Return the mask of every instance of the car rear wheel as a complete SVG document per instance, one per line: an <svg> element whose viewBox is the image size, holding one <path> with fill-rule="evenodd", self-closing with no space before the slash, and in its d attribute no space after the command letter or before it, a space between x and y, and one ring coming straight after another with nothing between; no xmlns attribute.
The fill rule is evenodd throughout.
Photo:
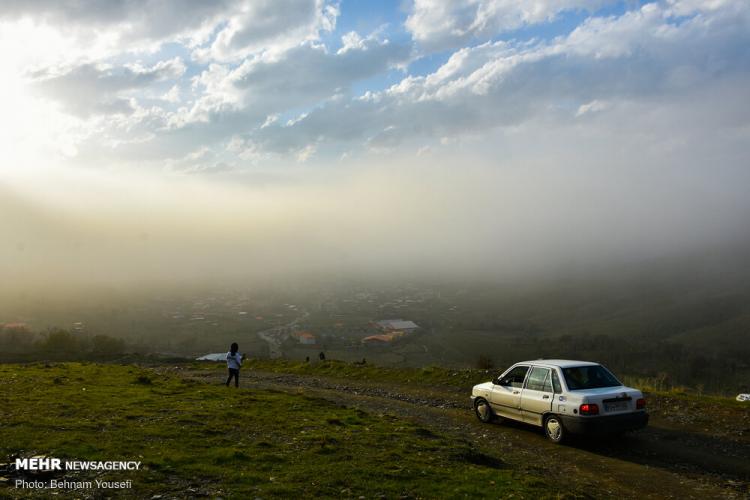
<svg viewBox="0 0 750 500"><path fill-rule="evenodd" d="M491 422L494 418L494 414L489 403L485 399L479 398L475 400L474 406L475 412L478 419L483 422L487 423Z"/></svg>
<svg viewBox="0 0 750 500"><path fill-rule="evenodd" d="M561 443L566 439L567 435L561 420L557 415L548 415L544 421L544 430L546 435L549 440L557 444Z"/></svg>

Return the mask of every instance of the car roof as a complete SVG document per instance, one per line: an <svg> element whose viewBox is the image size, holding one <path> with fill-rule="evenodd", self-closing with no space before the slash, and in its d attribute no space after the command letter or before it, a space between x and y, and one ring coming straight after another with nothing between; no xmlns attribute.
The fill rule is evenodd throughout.
<svg viewBox="0 0 750 500"><path fill-rule="evenodd" d="M587 361L574 360L552 359L538 359L536 360L524 361L516 364L532 364L539 365L554 366L564 368L579 366L592 366L599 365L599 363Z"/></svg>

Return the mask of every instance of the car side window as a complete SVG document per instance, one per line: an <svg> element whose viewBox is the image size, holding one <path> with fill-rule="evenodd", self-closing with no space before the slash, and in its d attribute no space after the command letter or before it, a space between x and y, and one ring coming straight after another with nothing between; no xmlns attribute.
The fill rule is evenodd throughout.
<svg viewBox="0 0 750 500"><path fill-rule="evenodd" d="M562 393L562 389L559 378L557 374L556 370L552 370L551 375L552 382L554 391L554 393L558 393L556 394Z"/></svg>
<svg viewBox="0 0 750 500"><path fill-rule="evenodd" d="M527 371L529 370L529 366L518 366L513 369L501 379L501 385L511 386L515 388L521 388L525 379Z"/></svg>
<svg viewBox="0 0 750 500"><path fill-rule="evenodd" d="M555 372L552 370L548 370L548 372L544 382L544 387L543 391L549 393L555 392L553 391L552 374Z"/></svg>
<svg viewBox="0 0 750 500"><path fill-rule="evenodd" d="M545 382L548 377L550 371L548 368L534 367L530 371L526 384L526 389L538 391L545 391ZM552 392L550 387L550 390L547 392Z"/></svg>

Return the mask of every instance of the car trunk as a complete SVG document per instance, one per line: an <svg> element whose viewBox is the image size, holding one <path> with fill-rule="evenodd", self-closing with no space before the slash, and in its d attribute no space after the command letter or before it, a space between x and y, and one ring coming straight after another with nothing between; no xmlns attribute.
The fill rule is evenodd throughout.
<svg viewBox="0 0 750 500"><path fill-rule="evenodd" d="M629 390L621 387L592 390L586 391L585 400L588 403L592 403L597 405L599 409L599 415L612 415L620 413L631 412L636 410L636 402L639 395L636 391Z"/></svg>

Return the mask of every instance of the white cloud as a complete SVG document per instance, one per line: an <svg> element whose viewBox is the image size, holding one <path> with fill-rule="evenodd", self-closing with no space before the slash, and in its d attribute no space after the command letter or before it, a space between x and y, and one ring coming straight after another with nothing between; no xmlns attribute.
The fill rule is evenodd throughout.
<svg viewBox="0 0 750 500"><path fill-rule="evenodd" d="M477 39L487 40L500 33L517 29L527 25L551 21L562 12L572 10L586 10L591 11L610 1L604 0L537 0L527 1L505 0L415 0L413 10L405 23L407 28L418 42L427 48L438 49L453 47Z"/></svg>
<svg viewBox="0 0 750 500"><path fill-rule="evenodd" d="M366 40L361 37L357 32L353 31L347 33L342 36L342 47L338 50L337 54L342 54L350 50L355 49L360 49L358 50L366 49Z"/></svg>
<svg viewBox="0 0 750 500"><path fill-rule="evenodd" d="M234 170L234 166L226 162L221 160L220 155L213 150L205 146L201 146L180 158L175 159L171 158L164 162L163 169L167 172L177 174L215 174Z"/></svg>
<svg viewBox="0 0 750 500"><path fill-rule="evenodd" d="M335 5L328 4L323 0L258 0L248 3L227 19L224 27L220 29L210 46L194 49L193 56L200 61L220 61L224 62L237 61L256 53L263 52L278 54L303 42L318 40L320 32L329 32L334 29L339 11Z"/></svg>
<svg viewBox="0 0 750 500"><path fill-rule="evenodd" d="M173 103L179 103L181 99L180 98L181 95L179 86L176 84L171 87L169 91L162 95L162 99L168 102Z"/></svg>
<svg viewBox="0 0 750 500"><path fill-rule="evenodd" d="M183 126L196 122L207 122L222 115L233 113L243 113L247 122L267 127L278 118L269 121L269 117L291 110L315 104L346 90L355 82L378 74L406 60L410 55L410 47L372 37L360 38L356 47L352 46L345 51L331 52L323 45L309 42L274 55L263 54L247 59L240 65L233 68L224 64L212 64L194 79L193 86L201 94L189 111L178 113L173 120L174 126Z"/></svg>
<svg viewBox="0 0 750 500"><path fill-rule="evenodd" d="M159 62L150 67L145 67L137 63L118 67L102 64L94 64L88 63L70 68L58 69L49 68L33 74L33 88L42 94L58 101L72 114L85 117L94 114L106 114L131 113L134 109L131 96L127 95L129 91L146 88L156 83L178 79L185 71L186 67L180 59L176 57L169 60Z"/></svg>
<svg viewBox="0 0 750 500"><path fill-rule="evenodd" d="M54 0L9 0L0 4L0 19L12 21L21 19L30 20L37 26L58 29L65 32L67 39L76 41L82 53L94 46L105 48L111 53L142 50L169 40L182 40L195 44L205 37L223 17L244 6L236 2L221 0L208 1L200 0L164 0L157 2L146 0L115 1L81 0L74 2L62 2Z"/></svg>
<svg viewBox="0 0 750 500"><path fill-rule="evenodd" d="M184 156L202 146L218 153L207 165L265 161L321 163L346 153L350 159L372 151L380 155L431 147L434 152L460 146L466 138L480 138L501 129L510 133L530 122L581 125L596 112L599 127L615 127L611 117L635 103L665 110L688 95L723 85L731 93L720 98L747 101L740 91L750 72L750 4L740 0L664 0L608 17L589 17L568 34L554 39L486 41L454 50L443 65L425 76L396 73L417 54L414 43L396 35L389 41L385 27L366 37L354 31L331 35L339 14L336 5L322 0L218 4L209 8L187 2L184 9L208 9L204 20L177 19L128 28L125 19L141 19L142 14L128 4L109 5L74 20L66 10L40 2L38 15L18 2L0 7L0 23L14 29L0 32L0 42L15 41L11 48L0 44L0 55L7 57L15 71L2 85L16 93L18 83L36 91L37 103L53 101L49 108L75 115L55 135L54 150L83 163L143 163ZM570 9L597 9L596 1L495 2L477 0L461 3L441 3L435 11L427 12L428 2L417 1L407 24L421 43L451 45L490 37L501 31L547 21ZM144 43L180 42L155 53L127 54L108 57L106 41L88 57L84 46L76 45L96 27L118 40L127 35ZM21 55L24 28L43 36L44 43L29 42L33 65L24 67ZM746 127L742 103L722 115ZM72 38L62 37L64 22L70 22ZM204 26L212 26L209 36L196 35ZM50 44L51 56L45 56L43 47ZM451 138L451 144L438 144L445 137ZM188 59L197 54L205 63ZM120 41L120 51L130 50Z"/></svg>
<svg viewBox="0 0 750 500"><path fill-rule="evenodd" d="M547 119L562 123L578 116L603 110L620 102L649 102L655 109L668 108L675 102L683 102L685 93L698 92L729 82L724 88L734 93L721 98L745 103L741 82L750 80L750 57L743 49L750 41L750 4L738 9L736 2L725 7L700 11L687 18L673 18L673 5L649 4L620 16L588 19L568 36L537 44L494 42L456 51L442 67L427 76L408 76L385 91L367 94L366 98L326 103L289 127L267 127L256 134L260 144L277 151L314 140L358 144L376 151L394 148L413 139L478 134L496 127L514 127L529 121ZM739 115L745 127L750 117L738 111L727 122L733 124Z"/></svg>
<svg viewBox="0 0 750 500"><path fill-rule="evenodd" d="M34 41L41 33L46 39L57 38L64 43L65 50L56 50L61 45L47 47L55 54L54 60L58 65L97 61L123 53L155 53L165 42L177 42L193 50L193 56L205 63L236 61L253 53L266 51L279 52L308 40L317 40L321 32L333 31L339 11L336 5L320 0L244 0L240 1L218 0L165 0L156 2L149 0L110 1L82 0L71 3L51 0L10 0L0 4L0 23L10 26L26 23L25 38ZM50 59L42 53L37 56L42 59Z"/></svg>
<svg viewBox="0 0 750 500"><path fill-rule="evenodd" d="M308 160L314 155L317 150L317 144L308 144L297 153L296 157L298 162L304 163Z"/></svg>
<svg viewBox="0 0 750 500"><path fill-rule="evenodd" d="M594 113L606 110L610 105L605 101L596 100L596 99L587 103L580 105L575 115L577 117L583 116L588 113Z"/></svg>

